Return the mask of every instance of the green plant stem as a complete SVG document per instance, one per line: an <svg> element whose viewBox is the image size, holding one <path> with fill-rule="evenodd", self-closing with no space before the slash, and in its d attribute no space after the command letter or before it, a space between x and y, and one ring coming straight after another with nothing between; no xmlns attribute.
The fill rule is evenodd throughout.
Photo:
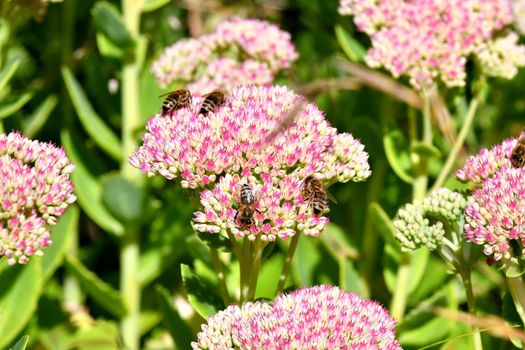
<svg viewBox="0 0 525 350"><path fill-rule="evenodd" d="M393 317L399 321L403 319L405 311L407 298L408 294L408 288L410 280L411 271L412 269L410 263L411 259L407 258L406 261L402 262L398 268L397 275L396 284L391 303L390 308Z"/></svg>
<svg viewBox="0 0 525 350"><path fill-rule="evenodd" d="M127 313L121 321L121 329L122 337L125 347L130 350L138 350L140 345L139 319L140 315L140 299L141 291L138 276L140 252L138 229L136 225L128 224L125 228L120 255L120 267L121 271L120 290L123 302L127 309ZM129 180L138 184L141 180L140 173L128 163L127 157L137 146L133 131L138 129L141 124L139 112L139 75L140 67L137 61L138 53L136 48L131 56L124 58L122 73L122 151L124 155L121 165L121 174ZM143 6L143 0L122 0L123 19L128 30L135 40L139 38L140 20L141 10Z"/></svg>
<svg viewBox="0 0 525 350"><path fill-rule="evenodd" d="M292 260L296 250L300 236L297 232L291 239L286 258L285 259L284 265L278 281L278 285L275 294L276 296L282 292L285 286L286 281L288 276Z"/></svg>
<svg viewBox="0 0 525 350"><path fill-rule="evenodd" d="M265 246L258 236L253 245L252 256L251 254L252 260L250 264L251 268L249 272L249 288L248 292L247 301L253 301L255 297L257 285L258 277L261 265L263 252Z"/></svg>
<svg viewBox="0 0 525 350"><path fill-rule="evenodd" d="M466 137L471 127L478 107L480 102L482 92L478 92L478 93L470 102L465 119L462 126L458 136L446 160L444 165L435 182L432 188L434 190L440 188L444 183L449 174L452 169Z"/></svg>
<svg viewBox="0 0 525 350"><path fill-rule="evenodd" d="M466 264L463 264L462 269L459 273L461 279L466 293L468 309L472 315L476 315L476 308L475 297L473 292L471 276L471 272L470 268L465 268ZM483 349L480 331L478 327L472 326L474 350L481 350Z"/></svg>
<svg viewBox="0 0 525 350"><path fill-rule="evenodd" d="M121 330L124 343L127 349L134 350L139 350L139 330L140 296L140 283L138 278L139 262L139 254L138 233L136 229L128 227L125 232L120 251L121 272L120 283L120 289L123 302L127 309L127 314L123 318L121 322Z"/></svg>
<svg viewBox="0 0 525 350"><path fill-rule="evenodd" d="M242 251L240 262L240 300L239 304L241 305L247 300L249 289L249 271L250 259L252 252L252 247L253 243L246 237L244 237Z"/></svg>
<svg viewBox="0 0 525 350"><path fill-rule="evenodd" d="M224 304L227 306L231 303L225 280L225 276L222 268L222 264L219 257L217 249L214 247L210 247L210 251L212 259L218 279L219 287Z"/></svg>

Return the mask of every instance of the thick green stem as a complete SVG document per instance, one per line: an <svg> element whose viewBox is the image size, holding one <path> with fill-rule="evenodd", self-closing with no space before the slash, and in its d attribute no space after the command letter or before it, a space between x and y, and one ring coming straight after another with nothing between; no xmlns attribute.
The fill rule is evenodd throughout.
<svg viewBox="0 0 525 350"><path fill-rule="evenodd" d="M408 288L411 276L411 270L410 259L407 259L407 261L402 263L398 268L397 273L396 285L395 288L390 307L391 312L393 317L399 321L403 319L405 311L407 298L409 292Z"/></svg>
<svg viewBox="0 0 525 350"><path fill-rule="evenodd" d="M210 249L212 260L213 261L218 280L220 292L224 303L227 307L231 302L227 288L225 280L225 276L222 268L222 264L219 257L217 249L212 246Z"/></svg>
<svg viewBox="0 0 525 350"><path fill-rule="evenodd" d="M245 237L243 241L242 252L241 257L239 261L240 267L240 300L239 304L241 305L247 300L249 289L249 273L250 259L252 252L252 242Z"/></svg>
<svg viewBox="0 0 525 350"><path fill-rule="evenodd" d="M261 240L257 238L253 245L252 256L251 254L252 260L250 264L251 268L249 272L249 288L247 297L247 301L252 301L255 297L258 278L259 273L261 265L263 251L265 246Z"/></svg>
<svg viewBox="0 0 525 350"><path fill-rule="evenodd" d="M300 236L297 232L291 239L290 245L289 245L287 254L282 271L279 278L278 284L275 295L282 293L288 276L291 263L297 247Z"/></svg>
<svg viewBox="0 0 525 350"><path fill-rule="evenodd" d="M138 279L139 261L140 254L138 229L137 225L127 225L122 241L120 256L120 266L121 270L120 289L123 302L127 309L127 313L121 321L121 332L125 347L130 350L138 350L140 346L139 318L140 314L140 284ZM141 181L140 173L129 165L127 158L137 146L133 131L141 126L139 111L139 77L140 67L137 59L138 53L137 48L133 53L124 59L122 73L122 144L123 160L121 164L121 174L129 180L137 183ZM139 36L141 10L143 6L143 0L122 0L123 19L129 32L137 40Z"/></svg>
<svg viewBox="0 0 525 350"><path fill-rule="evenodd" d="M125 233L121 247L120 254L121 270L120 285L120 289L123 302L126 307L128 312L121 321L121 330L124 343L127 349L134 350L139 350L139 337L140 289L140 283L138 278L139 262L139 255L138 232L132 228L128 227Z"/></svg>
<svg viewBox="0 0 525 350"><path fill-rule="evenodd" d="M432 188L432 190L438 189L443 185L445 181L452 169L466 137L471 128L477 109L479 105L482 93L481 88L480 91L471 101L464 121L458 136L449 154L441 171Z"/></svg>

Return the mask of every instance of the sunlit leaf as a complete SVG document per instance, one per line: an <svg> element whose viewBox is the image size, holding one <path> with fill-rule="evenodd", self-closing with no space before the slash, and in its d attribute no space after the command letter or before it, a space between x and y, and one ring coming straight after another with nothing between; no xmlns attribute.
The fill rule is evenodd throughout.
<svg viewBox="0 0 525 350"><path fill-rule="evenodd" d="M176 345L176 348L181 350L186 349L190 350L191 348L190 344L196 338L191 328L183 321L173 303L173 300L168 291L163 287L157 284L156 288L160 301L163 314L163 320Z"/></svg>
<svg viewBox="0 0 525 350"><path fill-rule="evenodd" d="M102 186L102 201L111 214L122 222L129 223L138 222L144 213L146 195L143 189L119 175L112 175L104 178Z"/></svg>
<svg viewBox="0 0 525 350"><path fill-rule="evenodd" d="M78 198L78 202L87 215L103 229L118 236L122 235L124 230L122 224L111 215L102 203L102 187L98 179L90 172L88 164L83 160L86 158L83 146L76 138L72 137L70 133L64 129L61 133L61 141L67 152L68 156L75 165L75 170L71 176L76 188L75 192Z"/></svg>
<svg viewBox="0 0 525 350"><path fill-rule="evenodd" d="M5 348L10 345L15 338L26 325L34 315L41 290L43 282L41 266L37 256L33 256L27 265L18 265L3 269L0 275L0 317L0 348Z"/></svg>
<svg viewBox="0 0 525 350"><path fill-rule="evenodd" d="M411 165L407 142L401 131L398 129L393 129L386 133L383 138L383 142L387 159L390 165L398 177L408 184L412 184L413 178L410 173Z"/></svg>
<svg viewBox="0 0 525 350"><path fill-rule="evenodd" d="M103 121L96 113L80 85L71 72L68 67L62 67L62 74L68 91L74 107L82 124L87 132L100 147L116 160L119 161L122 159L122 147L118 138L115 134Z"/></svg>
<svg viewBox="0 0 525 350"><path fill-rule="evenodd" d="M49 95L29 117L26 124L24 128L24 135L30 138L34 137L41 129L57 105L59 100L57 95Z"/></svg>
<svg viewBox="0 0 525 350"><path fill-rule="evenodd" d="M359 62L363 61L363 59L366 53L366 49L349 33L340 25L335 25L335 31L336 37L342 49L349 59L355 62Z"/></svg>
<svg viewBox="0 0 525 350"><path fill-rule="evenodd" d="M170 2L170 0L146 0L144 6L142 10L143 13L150 12L158 9L164 6Z"/></svg>
<svg viewBox="0 0 525 350"><path fill-rule="evenodd" d="M126 310L119 293L108 284L102 280L95 274L87 269L76 257L72 255L66 256L65 265L69 272L75 276L85 291L89 295L101 306L116 317L121 318L126 314Z"/></svg>
<svg viewBox="0 0 525 350"><path fill-rule="evenodd" d="M29 340L29 336L27 335L23 336L10 350L25 350L27 346Z"/></svg>
<svg viewBox="0 0 525 350"><path fill-rule="evenodd" d="M26 103L30 101L33 96L33 92L26 92L21 95L17 97L14 101L7 103L4 105L0 106L0 120L8 117L12 115L22 108Z"/></svg>
<svg viewBox="0 0 525 350"><path fill-rule="evenodd" d="M198 314L205 318L215 314L224 308L223 302L212 287L207 285L196 275L192 271L188 265L181 264L181 273L185 288L188 296L188 300Z"/></svg>
<svg viewBox="0 0 525 350"><path fill-rule="evenodd" d="M12 61L5 66L0 73L0 91L2 91L7 85L12 77L15 73L19 66L21 61L22 60L19 59ZM2 28L5 24L5 22L2 22Z"/></svg>
<svg viewBox="0 0 525 350"><path fill-rule="evenodd" d="M118 47L127 48L132 47L134 43L133 37L127 28L122 17L117 8L108 2L97 2L92 10L93 20L96 28L101 32L113 43Z"/></svg>

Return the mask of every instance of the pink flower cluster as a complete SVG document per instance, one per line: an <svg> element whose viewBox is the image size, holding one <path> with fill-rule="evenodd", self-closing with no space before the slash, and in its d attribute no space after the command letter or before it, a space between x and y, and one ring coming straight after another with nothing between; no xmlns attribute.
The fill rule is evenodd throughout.
<svg viewBox="0 0 525 350"><path fill-rule="evenodd" d="M319 109L314 104L306 104L292 123L268 143L268 137L302 98L283 86L247 86L234 89L224 104L211 113L205 115L199 114L202 98L194 98L191 107L178 110L167 116L158 115L148 120L147 131L143 136L143 144L130 158L130 163L150 176L158 174L170 179L180 176L182 187L195 189L205 187L201 194L202 211L195 214L195 228L202 232L216 233L225 230L239 237L247 236L253 240L258 234L264 240L273 240L277 237L286 238L295 234L298 230L310 235L318 235L329 220L322 216L311 215L308 203L304 203L301 194L303 179L313 174L326 184L351 181L364 181L371 173L363 145L349 134L338 134L335 128L330 126ZM235 219L240 203L240 189L243 184L248 184L257 198L254 224L241 229ZM208 189L216 181L215 187Z"/></svg>
<svg viewBox="0 0 525 350"><path fill-rule="evenodd" d="M490 150L484 149L480 151L478 155L469 157L462 168L457 171L456 175L460 180L474 182L478 187L473 191L465 210L465 224L464 228L466 237L473 243L484 246L483 252L497 261L502 259L514 261L516 254L525 255L525 215L525 168L514 168L510 161L511 153L517 142L517 138L504 140L500 145L493 146ZM513 241L520 251L513 250Z"/></svg>
<svg viewBox="0 0 525 350"><path fill-rule="evenodd" d="M205 35L195 39L184 39L167 48L164 53L152 66L152 71L160 85L164 87L176 82L188 85L189 90L198 95L202 95L214 89L221 89L229 91L235 86L251 84L270 84L278 72L289 67L291 63L297 59L298 55L291 41L290 34L282 31L275 25L260 20L235 18L219 23L214 33Z"/></svg>
<svg viewBox="0 0 525 350"><path fill-rule="evenodd" d="M5 255L10 265L17 263L26 264L31 255L42 255L40 248L46 247L51 243L50 236L51 232L46 228L46 224L55 225L57 217L61 216L69 204L73 203L77 199L73 193L73 185L69 178L74 167L66 156L65 151L50 144L31 140L15 132L7 135L0 133L0 170L1 174L0 191L0 256Z"/></svg>
<svg viewBox="0 0 525 350"><path fill-rule="evenodd" d="M198 341L192 343L192 349L197 350L213 349L272 350L313 349L326 350L340 349L367 350L397 350L402 348L396 339L394 329L396 322L381 305L374 301L367 300L354 293L344 292L334 286L322 285L298 290L287 295L281 295L274 300L272 305L259 302L249 302L242 306L232 305L210 318L198 335Z"/></svg>
<svg viewBox="0 0 525 350"><path fill-rule="evenodd" d="M371 37L372 46L366 57L367 64L373 68L383 67L390 71L395 77L408 76L412 85L419 89L432 83L436 78L440 78L448 87L463 86L466 78L465 65L468 57L472 55L482 62L480 66L486 75L511 78L516 74L516 67L525 66L525 47L517 44L517 38L513 32L500 33L504 26L512 23L513 17L510 0L415 0L411 1L401 0L384 1L370 0L341 0L339 10L342 15L354 15L354 21L359 30L366 32Z"/></svg>

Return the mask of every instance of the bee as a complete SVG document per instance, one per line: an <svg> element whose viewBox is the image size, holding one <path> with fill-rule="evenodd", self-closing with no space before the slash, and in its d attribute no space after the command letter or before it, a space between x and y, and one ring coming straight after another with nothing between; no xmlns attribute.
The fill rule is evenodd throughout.
<svg viewBox="0 0 525 350"><path fill-rule="evenodd" d="M239 199L240 204L234 219L235 221L239 216L239 221L242 227L247 227L254 223L254 215L257 210L255 207L256 201L256 197L251 187L247 184L243 184L241 187Z"/></svg>
<svg viewBox="0 0 525 350"><path fill-rule="evenodd" d="M215 109L223 105L226 101L224 92L220 90L215 90L205 95L204 94L204 99L201 106L199 113L205 115L208 113L216 111L215 110Z"/></svg>
<svg viewBox="0 0 525 350"><path fill-rule="evenodd" d="M314 215L318 216L322 214L328 207L328 199L336 202L335 198L326 190L321 180L312 175L308 175L303 181L303 184L301 194L305 202L309 204L312 210Z"/></svg>
<svg viewBox="0 0 525 350"><path fill-rule="evenodd" d="M510 158L511 163L514 168L520 168L524 166L525 166L525 134L522 134L519 138L516 145L513 149Z"/></svg>
<svg viewBox="0 0 525 350"><path fill-rule="evenodd" d="M163 102L162 109L163 115L185 107L189 107L192 101L192 97L189 89L178 89L161 96L167 96Z"/></svg>

